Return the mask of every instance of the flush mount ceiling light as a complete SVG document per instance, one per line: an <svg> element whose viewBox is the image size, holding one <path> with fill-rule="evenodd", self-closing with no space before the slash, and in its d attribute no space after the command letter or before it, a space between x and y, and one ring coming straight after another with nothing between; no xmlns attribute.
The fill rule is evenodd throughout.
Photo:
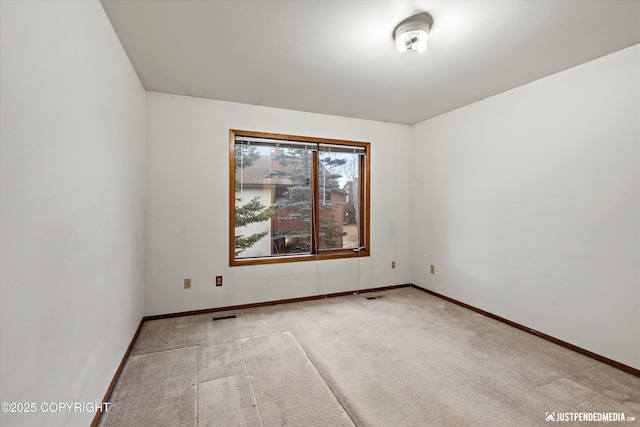
<svg viewBox="0 0 640 427"><path fill-rule="evenodd" d="M398 25L394 32L394 36L397 48L401 52L408 50L416 51L420 53L426 51L429 30L431 26L431 17L425 13L409 18Z"/></svg>

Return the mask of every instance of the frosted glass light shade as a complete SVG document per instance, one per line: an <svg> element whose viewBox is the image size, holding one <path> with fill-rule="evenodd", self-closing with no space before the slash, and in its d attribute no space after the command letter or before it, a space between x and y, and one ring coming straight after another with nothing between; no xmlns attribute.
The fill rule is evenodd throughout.
<svg viewBox="0 0 640 427"><path fill-rule="evenodd" d="M424 52L426 50L428 37L429 25L427 22L419 20L412 20L399 25L395 31L395 38L397 49L402 52L409 50L420 52Z"/></svg>

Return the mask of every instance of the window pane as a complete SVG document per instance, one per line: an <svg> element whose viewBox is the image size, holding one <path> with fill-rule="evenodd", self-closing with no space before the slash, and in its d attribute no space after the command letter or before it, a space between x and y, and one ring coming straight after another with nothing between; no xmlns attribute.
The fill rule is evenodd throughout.
<svg viewBox="0 0 640 427"><path fill-rule="evenodd" d="M298 149L273 149L271 154L273 167L272 178L275 191L274 206L275 213L273 221L273 255L311 253L312 211L312 150L305 148Z"/></svg>
<svg viewBox="0 0 640 427"><path fill-rule="evenodd" d="M270 149L265 147L259 147L236 144L235 149L235 249L236 258L243 258L267 256L271 255L271 225L272 209L271 190L266 181L266 176L269 171Z"/></svg>
<svg viewBox="0 0 640 427"><path fill-rule="evenodd" d="M330 152L321 146L319 154L319 204L320 208L319 215L319 249L334 249L355 248L359 247L359 186L360 154L337 152Z"/></svg>
<svg viewBox="0 0 640 427"><path fill-rule="evenodd" d="M279 148L274 144L262 143L258 146L246 142L235 144L235 210L235 259L307 253L311 252L311 208L312 204L311 179L311 167L312 151L305 146L286 145L289 148Z"/></svg>

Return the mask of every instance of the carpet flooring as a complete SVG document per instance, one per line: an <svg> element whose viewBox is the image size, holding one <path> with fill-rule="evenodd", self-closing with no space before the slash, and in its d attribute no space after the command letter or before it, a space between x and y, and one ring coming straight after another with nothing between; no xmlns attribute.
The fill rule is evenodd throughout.
<svg viewBox="0 0 640 427"><path fill-rule="evenodd" d="M146 321L111 397L111 407L101 420L101 427L194 426L457 426L550 426L547 417L562 420L561 425L640 425L640 378L632 375L416 289L407 287L381 292L376 299L367 299L372 293L211 314ZM608 413L623 414L627 421L565 421L573 413L593 414ZM238 317L212 322L212 317L234 314Z"/></svg>

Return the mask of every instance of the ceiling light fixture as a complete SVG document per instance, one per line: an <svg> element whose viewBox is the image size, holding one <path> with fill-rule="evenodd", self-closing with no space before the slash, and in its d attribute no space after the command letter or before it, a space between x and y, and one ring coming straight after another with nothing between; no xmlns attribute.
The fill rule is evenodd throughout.
<svg viewBox="0 0 640 427"><path fill-rule="evenodd" d="M404 21L397 26L394 32L394 35L397 48L401 53L407 50L413 50L421 53L425 51L427 47L427 41L429 36L430 22L430 16L424 12L423 14L417 15Z"/></svg>

